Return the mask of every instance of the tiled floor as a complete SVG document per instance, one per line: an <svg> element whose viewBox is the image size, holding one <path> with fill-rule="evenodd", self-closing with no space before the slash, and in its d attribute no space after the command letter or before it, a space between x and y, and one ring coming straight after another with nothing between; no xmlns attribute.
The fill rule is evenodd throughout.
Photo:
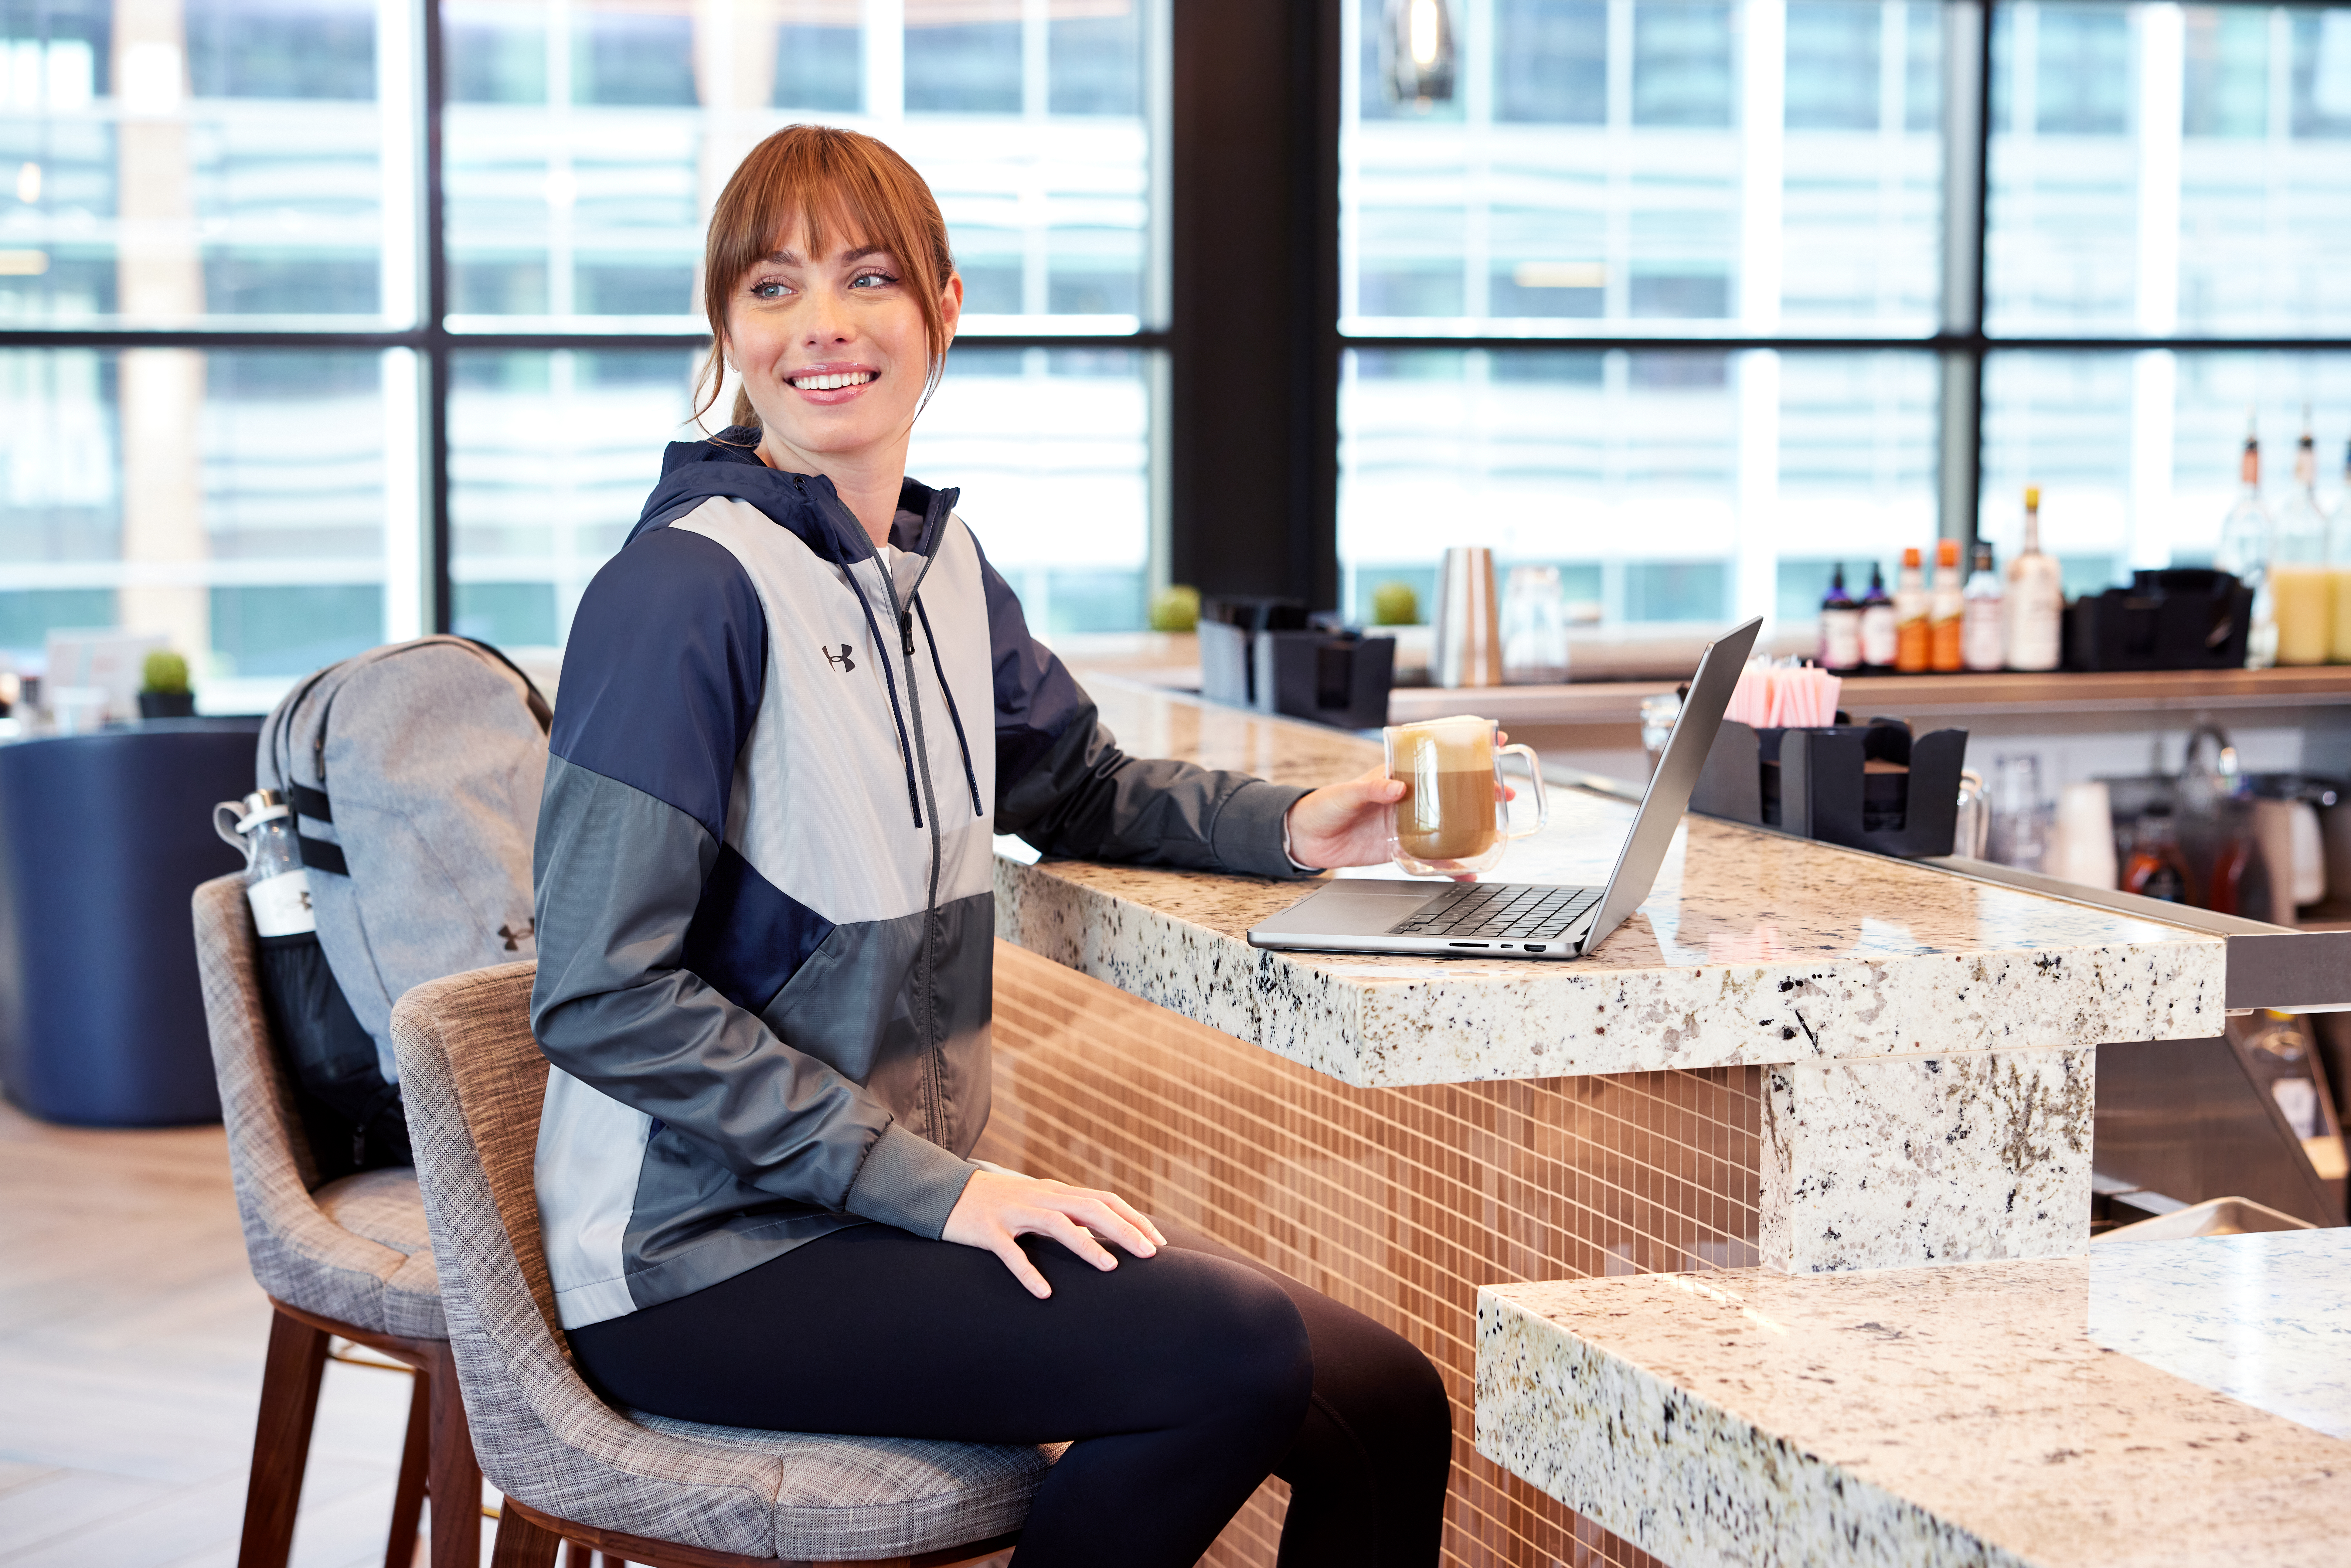
<svg viewBox="0 0 2351 1568"><path fill-rule="evenodd" d="M269 1312L246 1265L221 1128L103 1132L47 1126L0 1104L0 1563L16 1568L222 1568L235 1563ZM296 1568L371 1568L381 1562L411 1381L405 1375L330 1364L327 1370L294 1547Z"/></svg>

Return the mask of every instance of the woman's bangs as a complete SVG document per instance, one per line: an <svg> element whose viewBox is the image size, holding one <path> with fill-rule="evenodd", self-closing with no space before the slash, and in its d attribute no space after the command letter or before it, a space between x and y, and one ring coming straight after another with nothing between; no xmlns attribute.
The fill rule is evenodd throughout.
<svg viewBox="0 0 2351 1568"><path fill-rule="evenodd" d="M927 286L920 256L911 252L913 239L893 217L882 193L865 188L872 183L854 169L789 170L768 208L780 215L779 228L768 237L767 254L775 254L791 244L796 235L806 248L802 260L813 263L844 249L876 247L886 253L901 270L908 283Z"/></svg>

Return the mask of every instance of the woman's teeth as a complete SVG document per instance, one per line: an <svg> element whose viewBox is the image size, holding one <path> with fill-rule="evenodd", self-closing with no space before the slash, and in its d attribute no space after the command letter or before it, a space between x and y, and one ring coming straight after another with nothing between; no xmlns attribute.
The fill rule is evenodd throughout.
<svg viewBox="0 0 2351 1568"><path fill-rule="evenodd" d="M856 371L788 378L797 389L810 391L833 390L864 384L875 379L875 371Z"/></svg>

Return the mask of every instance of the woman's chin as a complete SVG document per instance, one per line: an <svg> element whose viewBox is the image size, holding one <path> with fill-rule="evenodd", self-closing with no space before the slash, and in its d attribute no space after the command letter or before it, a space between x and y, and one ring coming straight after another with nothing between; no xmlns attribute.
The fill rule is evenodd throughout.
<svg viewBox="0 0 2351 1568"><path fill-rule="evenodd" d="M766 420L768 438L788 451L814 459L852 460L888 453L904 443L907 434L905 423L893 424L885 418L876 418L871 408L858 408L853 418L823 418L820 411L792 410L793 417ZM807 417L813 412L820 417Z"/></svg>

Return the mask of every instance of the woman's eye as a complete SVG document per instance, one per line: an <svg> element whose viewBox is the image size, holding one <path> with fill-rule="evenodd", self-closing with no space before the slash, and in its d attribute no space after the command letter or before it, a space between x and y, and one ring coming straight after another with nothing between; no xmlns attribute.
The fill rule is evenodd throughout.
<svg viewBox="0 0 2351 1568"><path fill-rule="evenodd" d="M757 299L770 300L781 298L790 292L788 286L777 280L764 280L752 285L749 291Z"/></svg>
<svg viewBox="0 0 2351 1568"><path fill-rule="evenodd" d="M850 287L860 288L886 286L899 281L895 277L883 272L862 273L852 280Z"/></svg>

